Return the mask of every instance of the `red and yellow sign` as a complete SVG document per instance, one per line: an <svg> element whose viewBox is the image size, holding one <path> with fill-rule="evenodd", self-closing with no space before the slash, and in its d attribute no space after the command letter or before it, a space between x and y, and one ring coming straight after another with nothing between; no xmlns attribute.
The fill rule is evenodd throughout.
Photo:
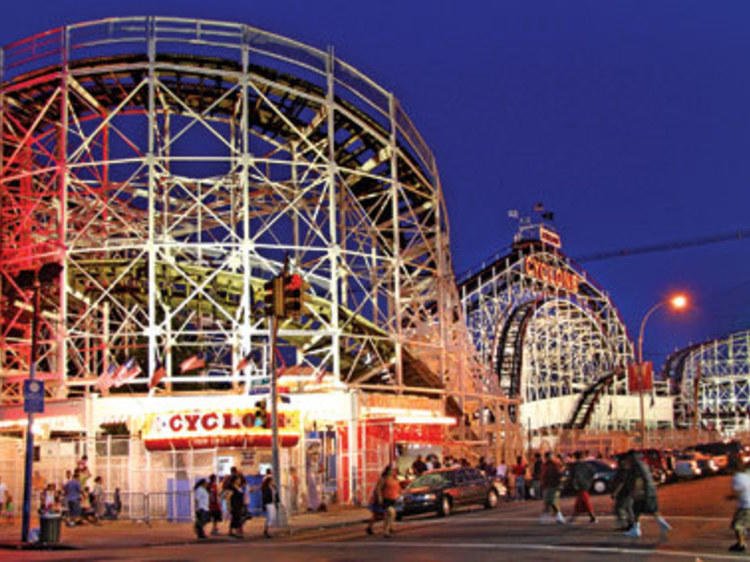
<svg viewBox="0 0 750 562"><path fill-rule="evenodd" d="M544 263L532 256L525 258L525 270L527 275L553 286L573 293L577 293L579 288L579 279L578 275L562 268Z"/></svg>
<svg viewBox="0 0 750 562"><path fill-rule="evenodd" d="M261 426L256 420L255 409L235 409L218 411L181 411L147 415L142 433L146 448L150 450L191 449L240 446L253 447L271 447L271 428ZM296 445L300 433L299 411L279 411L278 416L280 445L287 447Z"/></svg>

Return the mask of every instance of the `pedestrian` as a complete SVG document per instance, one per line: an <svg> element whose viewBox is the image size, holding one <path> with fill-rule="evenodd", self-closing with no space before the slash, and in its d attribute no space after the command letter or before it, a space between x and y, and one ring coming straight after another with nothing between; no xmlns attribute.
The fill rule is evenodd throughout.
<svg viewBox="0 0 750 562"><path fill-rule="evenodd" d="M76 471L78 475L77 477L82 488L88 485L88 481L91 476L90 470L88 466L88 459L87 455L83 455L79 461L77 462Z"/></svg>
<svg viewBox="0 0 750 562"><path fill-rule="evenodd" d="M597 519L594 513L593 508L589 494L589 491L593 483L595 473L590 464L582 459L582 455L580 451L576 451L574 454L575 461L570 469L570 476L573 489L576 493L576 499L573 511L568 521L572 524L576 517L580 513L588 513L591 523L596 523Z"/></svg>
<svg viewBox="0 0 750 562"><path fill-rule="evenodd" d="M235 474L234 478L231 483L228 489L230 496L229 501L231 517L229 535L238 538L243 538L244 509L245 510L242 478L239 474Z"/></svg>
<svg viewBox="0 0 750 562"><path fill-rule="evenodd" d="M268 469L261 485L262 502L265 515L263 534L265 538L271 538L269 531L270 526L275 522L276 514L276 507L278 503L278 492L273 477L271 469Z"/></svg>
<svg viewBox="0 0 750 562"><path fill-rule="evenodd" d="M427 470L427 466L424 462L421 455L418 455L416 459L412 464L411 467L414 473L418 477Z"/></svg>
<svg viewBox="0 0 750 562"><path fill-rule="evenodd" d="M385 480L390 471L390 466L387 466L382 472L374 488L368 504L368 508L371 513L371 517L367 525L366 532L369 536L374 534L373 526L376 521L383 520L385 515L384 497L383 492L385 485Z"/></svg>
<svg viewBox="0 0 750 562"><path fill-rule="evenodd" d="M10 493L5 493L5 501L2 507L2 513L4 520L7 524L12 525L14 522L15 509L12 496Z"/></svg>
<svg viewBox="0 0 750 562"><path fill-rule="evenodd" d="M542 512L540 516L540 523L544 523L548 512L550 512L556 519L557 523L564 524L565 520L559 507L560 489L563 481L562 474L562 468L554 458L550 452L547 452L542 466L540 478L543 499Z"/></svg>
<svg viewBox="0 0 750 562"><path fill-rule="evenodd" d="M535 458L532 469L531 480L531 496L535 499L541 499L541 474L543 463L541 453L535 453Z"/></svg>
<svg viewBox="0 0 750 562"><path fill-rule="evenodd" d="M614 501L614 509L619 525L618 530L627 531L631 529L634 523L632 491L633 479L630 471L628 467L628 461L625 455L621 455L618 459L617 469L610 484L612 491L611 496Z"/></svg>
<svg viewBox="0 0 750 562"><path fill-rule="evenodd" d="M204 478L199 479L194 488L195 520L194 528L197 536L199 539L203 539L207 537L204 531L204 525L208 522L210 517L209 512L209 493L207 487L207 483Z"/></svg>
<svg viewBox="0 0 750 562"><path fill-rule="evenodd" d="M217 479L216 474L211 474L208 481L207 488L209 496L209 504L208 508L210 517L212 524L211 536L216 536L220 534L218 525L222 520L222 513L218 490Z"/></svg>
<svg viewBox="0 0 750 562"><path fill-rule="evenodd" d="M632 492L634 523L632 528L624 534L630 537L641 537L640 519L641 514L652 514L657 521L663 535L673 528L668 523L659 513L656 489L649 467L636 455L635 451L631 450L627 454L630 470L633 480Z"/></svg>
<svg viewBox="0 0 750 562"><path fill-rule="evenodd" d="M518 455L516 459L516 464L512 466L511 472L514 481L515 489L515 498L521 501L525 500L526 494L526 483L525 479L527 466L522 456Z"/></svg>
<svg viewBox="0 0 750 562"><path fill-rule="evenodd" d="M738 458L732 459L732 467L735 471L732 480L732 492L727 499L737 499L738 505L731 522L731 527L735 534L736 538L736 543L729 547L729 550L735 552L745 552L747 549L745 538L745 530L750 524L750 474L747 466Z"/></svg>
<svg viewBox="0 0 750 562"><path fill-rule="evenodd" d="M229 530L228 535L233 535L231 523L231 499L234 489L234 484L237 474L237 468L233 466L230 469L230 473L224 476L221 486L221 495L223 518L229 521Z"/></svg>
<svg viewBox="0 0 750 562"><path fill-rule="evenodd" d="M72 473L68 470L66 473L66 481L63 487L65 505L68 511L68 518L67 525L72 526L80 522L81 504L81 499L82 489L78 477L77 470Z"/></svg>
<svg viewBox="0 0 750 562"><path fill-rule="evenodd" d="M290 513L295 514L299 512L299 479L297 469L296 467L290 467L289 472L289 481L290 485L289 492L289 503Z"/></svg>
<svg viewBox="0 0 750 562"><path fill-rule="evenodd" d="M389 538L394 533L394 524L396 517L396 513L395 504L401 493L401 488L394 468L389 466L385 474L382 491L382 501L384 509L384 537Z"/></svg>
<svg viewBox="0 0 750 562"><path fill-rule="evenodd" d="M5 505L6 499L6 497L8 493L7 485L2 481L2 476L0 476L0 505Z"/></svg>
<svg viewBox="0 0 750 562"><path fill-rule="evenodd" d="M105 494L101 475L94 478L94 486L92 492L92 510L97 521L101 520L105 513L105 504L104 500Z"/></svg>

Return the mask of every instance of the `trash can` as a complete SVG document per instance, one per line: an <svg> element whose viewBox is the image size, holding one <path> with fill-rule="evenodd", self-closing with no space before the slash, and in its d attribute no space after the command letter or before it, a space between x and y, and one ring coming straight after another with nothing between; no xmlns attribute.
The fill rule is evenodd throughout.
<svg viewBox="0 0 750 562"><path fill-rule="evenodd" d="M55 544L59 543L60 537L60 532L62 516L59 514L42 514L40 517L40 542L44 544Z"/></svg>

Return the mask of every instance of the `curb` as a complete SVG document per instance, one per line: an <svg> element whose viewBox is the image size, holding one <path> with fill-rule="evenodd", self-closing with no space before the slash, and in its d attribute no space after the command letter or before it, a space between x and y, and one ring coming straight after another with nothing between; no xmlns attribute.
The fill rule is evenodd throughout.
<svg viewBox="0 0 750 562"><path fill-rule="evenodd" d="M72 545L68 543L47 544L14 542L0 542L0 550L38 550L42 551L65 550L90 550L100 548L143 548L165 546L181 546L195 544L219 544L241 542L251 542L264 540L263 535L255 536L255 535L242 538L234 538L225 535L221 537L208 537L204 539L191 538L160 542L151 542L135 543L131 540L125 541L114 541L102 544L82 545ZM367 523L368 519L358 519L354 520L334 522L327 524L317 524L277 531L278 536L284 537L303 534L320 530L333 529L363 524Z"/></svg>

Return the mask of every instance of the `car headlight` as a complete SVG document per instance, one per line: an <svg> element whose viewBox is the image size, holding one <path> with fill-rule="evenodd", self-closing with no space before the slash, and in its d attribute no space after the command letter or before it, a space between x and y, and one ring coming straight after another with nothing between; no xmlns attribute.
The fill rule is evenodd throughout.
<svg viewBox="0 0 750 562"><path fill-rule="evenodd" d="M435 500L436 498L436 494L434 493L426 493L428 494L424 494L422 497L423 500Z"/></svg>

